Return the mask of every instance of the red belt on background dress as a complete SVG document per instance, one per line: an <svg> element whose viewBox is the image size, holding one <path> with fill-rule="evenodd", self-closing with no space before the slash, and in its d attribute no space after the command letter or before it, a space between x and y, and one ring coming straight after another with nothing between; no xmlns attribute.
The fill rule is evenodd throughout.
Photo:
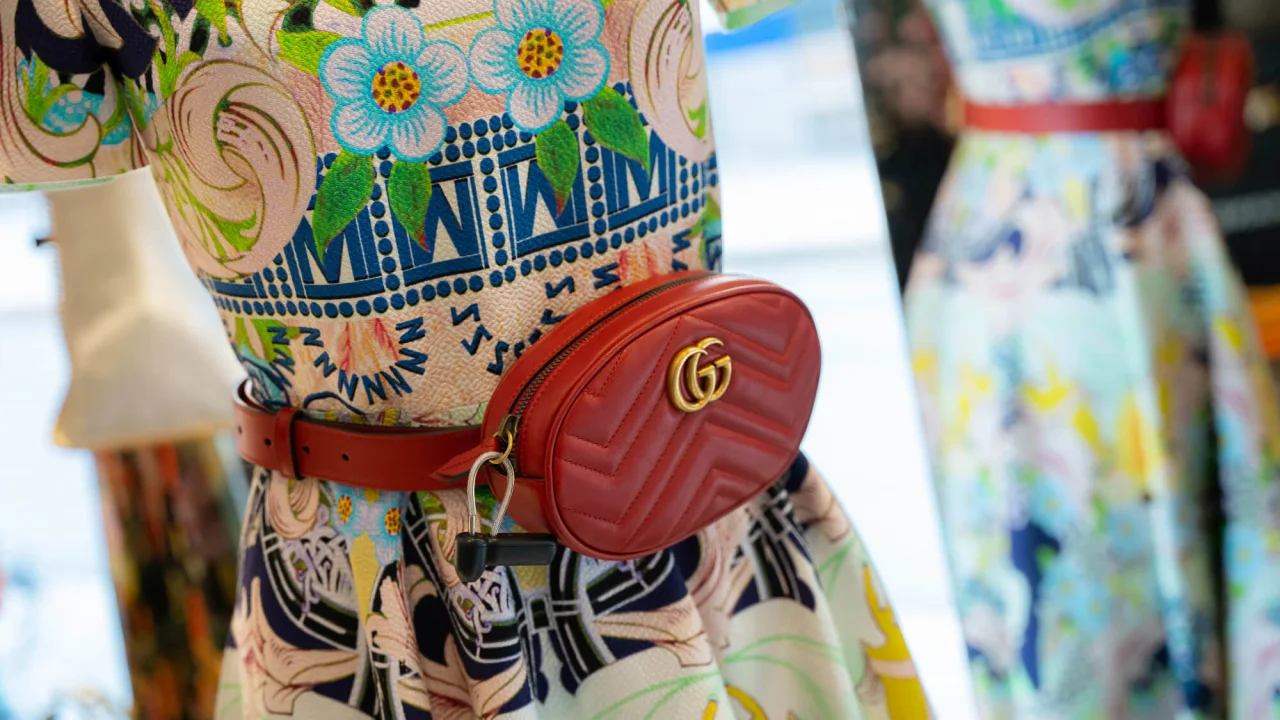
<svg viewBox="0 0 1280 720"><path fill-rule="evenodd" d="M1089 132L1138 132L1167 129L1168 125L1167 111L1168 101L1162 97L1157 99L1134 101L1113 101L1094 103L1065 103L1022 105L988 105L966 102L964 106L964 125L968 128L991 132L1038 134Z"/></svg>
<svg viewBox="0 0 1280 720"><path fill-rule="evenodd" d="M997 106L965 102L964 126L981 131L1029 134L1167 131L1185 160L1197 170L1199 179L1227 180L1239 172L1248 161L1251 136L1244 123L1244 105L1253 83L1254 61L1249 39L1237 34L1189 37L1183 46L1183 54L1170 81L1167 97L1128 101Z"/></svg>

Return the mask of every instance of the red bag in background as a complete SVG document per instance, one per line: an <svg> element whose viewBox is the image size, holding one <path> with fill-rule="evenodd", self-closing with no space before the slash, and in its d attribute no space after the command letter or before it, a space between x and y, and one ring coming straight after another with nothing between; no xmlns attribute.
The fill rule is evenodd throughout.
<svg viewBox="0 0 1280 720"><path fill-rule="evenodd" d="M1239 173L1247 162L1251 146L1251 135L1245 124L1244 109L1254 79L1255 65L1252 47L1243 35L1232 33L1218 33L1211 35L1192 35L1187 42L1169 90L1167 116L1169 130L1185 159L1192 165L1201 181L1212 182L1223 180Z"/></svg>

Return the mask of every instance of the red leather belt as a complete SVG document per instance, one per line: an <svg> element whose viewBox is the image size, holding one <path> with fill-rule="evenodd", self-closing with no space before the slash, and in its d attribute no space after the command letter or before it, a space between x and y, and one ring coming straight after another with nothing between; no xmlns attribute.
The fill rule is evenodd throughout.
<svg viewBox="0 0 1280 720"><path fill-rule="evenodd" d="M964 124L968 128L992 132L1039 134L1082 132L1138 132L1164 129L1168 127L1166 98L1137 101L1019 105L983 105L965 101L964 110Z"/></svg>
<svg viewBox="0 0 1280 720"><path fill-rule="evenodd" d="M461 486L471 465L482 452L498 449L497 439L482 442L482 432L479 426L451 428L402 428L332 423L310 418L293 407L272 411L256 403L250 396L246 380L238 389L235 406L238 450L242 457L256 465L279 472L289 478L316 477L353 486L387 490L438 490Z"/></svg>

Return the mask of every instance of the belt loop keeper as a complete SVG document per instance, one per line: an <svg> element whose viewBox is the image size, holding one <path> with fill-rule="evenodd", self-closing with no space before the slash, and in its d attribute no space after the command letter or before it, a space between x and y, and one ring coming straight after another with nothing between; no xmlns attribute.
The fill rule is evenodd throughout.
<svg viewBox="0 0 1280 720"><path fill-rule="evenodd" d="M294 407L285 407L276 411L274 422L273 442L280 474L291 480L300 479L296 467L296 458L293 433L294 424L301 414Z"/></svg>

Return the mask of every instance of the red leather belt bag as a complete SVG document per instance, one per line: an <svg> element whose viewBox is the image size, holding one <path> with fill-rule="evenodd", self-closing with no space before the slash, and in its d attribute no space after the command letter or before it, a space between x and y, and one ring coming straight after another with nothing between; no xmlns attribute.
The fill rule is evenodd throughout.
<svg viewBox="0 0 1280 720"><path fill-rule="evenodd" d="M684 272L658 277L610 293L573 312L522 354L498 383L480 427L436 429L375 427L319 421L290 408L272 411L257 404L243 385L237 399L238 448L244 459L292 478L311 477L380 490L439 490L468 487L470 508L469 527L458 536L455 564L463 581L475 580L488 566L549 563L557 543L588 556L609 560L633 559L675 544L740 507L780 477L795 457L812 411L820 370L820 349L816 329L805 304L788 291L764 281L705 272ZM507 512L525 533L485 535L475 514L475 486L490 483L503 499L490 525L494 533Z"/></svg>

